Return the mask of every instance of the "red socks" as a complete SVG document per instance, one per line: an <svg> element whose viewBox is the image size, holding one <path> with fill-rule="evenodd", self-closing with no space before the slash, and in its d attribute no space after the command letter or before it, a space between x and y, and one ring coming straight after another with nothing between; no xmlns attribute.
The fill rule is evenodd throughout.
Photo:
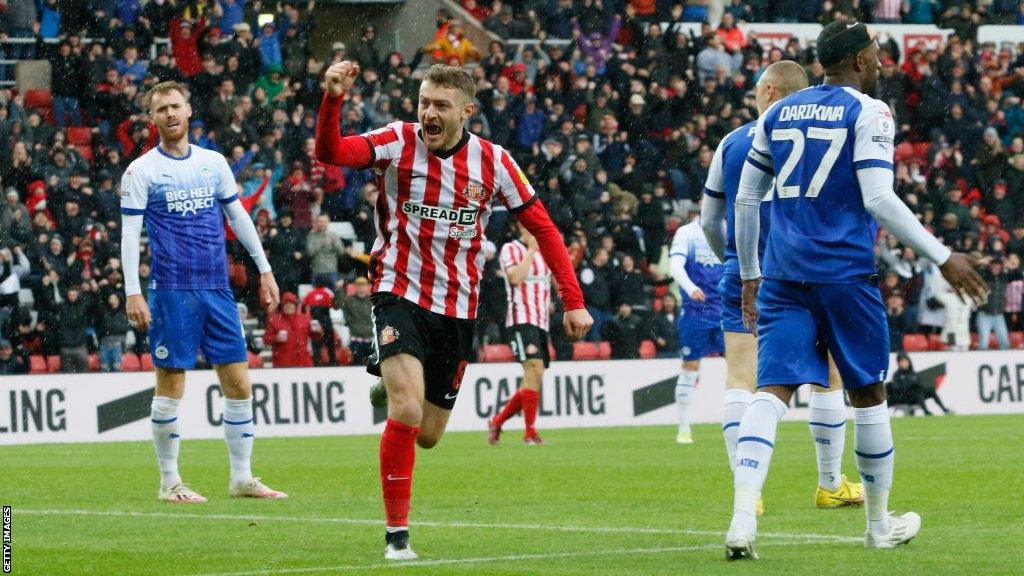
<svg viewBox="0 0 1024 576"><path fill-rule="evenodd" d="M530 436L536 434L534 426L537 414L539 402L539 392L524 388L520 388L516 393L509 401L501 412L493 421L496 426L500 427L509 419L514 416L522 409L525 422L525 435Z"/></svg>
<svg viewBox="0 0 1024 576"><path fill-rule="evenodd" d="M416 438L420 431L419 427L412 427L388 418L381 440L380 449L380 472L387 523L387 527L402 527L408 525L413 467L415 462L415 452Z"/></svg>
<svg viewBox="0 0 1024 576"><path fill-rule="evenodd" d="M525 437L536 435L536 431L534 427L538 409L539 399L539 392L532 390L523 388L519 390L518 395L521 396L521 400L525 423Z"/></svg>
<svg viewBox="0 0 1024 576"><path fill-rule="evenodd" d="M522 390L520 389L510 399L499 415L495 418L494 423L499 428L509 419L517 414L522 409L523 405L521 398L521 394Z"/></svg>

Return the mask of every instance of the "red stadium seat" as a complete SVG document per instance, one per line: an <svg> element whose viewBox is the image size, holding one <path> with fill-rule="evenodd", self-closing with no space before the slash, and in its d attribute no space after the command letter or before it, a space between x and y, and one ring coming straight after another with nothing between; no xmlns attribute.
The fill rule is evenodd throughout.
<svg viewBox="0 0 1024 576"><path fill-rule="evenodd" d="M928 338L924 335L920 334L906 334L903 338L903 349L907 352L918 352L927 351L929 348Z"/></svg>
<svg viewBox="0 0 1024 576"><path fill-rule="evenodd" d="M92 138L92 128L88 127L69 127L67 130L67 142L79 146L91 148Z"/></svg>
<svg viewBox="0 0 1024 576"><path fill-rule="evenodd" d="M151 356L148 352L140 355L140 362L142 371L150 371L154 370L154 365L153 365Z"/></svg>
<svg viewBox="0 0 1024 576"><path fill-rule="evenodd" d="M600 350L597 343L589 342L576 342L573 346L573 360L598 360L600 357Z"/></svg>
<svg viewBox="0 0 1024 576"><path fill-rule="evenodd" d="M931 334L928 339L929 343L929 350L934 351L946 351L948 347L947 343L942 339L941 335L937 334Z"/></svg>
<svg viewBox="0 0 1024 576"><path fill-rule="evenodd" d="M53 100L51 90L43 89L28 89L25 94L24 106L29 109L33 108L48 109L53 107Z"/></svg>
<svg viewBox="0 0 1024 576"><path fill-rule="evenodd" d="M30 374L42 374L48 372L47 362L45 357L41 355L30 355Z"/></svg>
<svg viewBox="0 0 1024 576"><path fill-rule="evenodd" d="M655 344L652 340L643 340L640 345L639 350L639 354L641 359L652 359L656 357L657 351Z"/></svg>
<svg viewBox="0 0 1024 576"><path fill-rule="evenodd" d="M1024 332L1010 332L1009 337L1010 347L1014 349L1024 349Z"/></svg>
<svg viewBox="0 0 1024 576"><path fill-rule="evenodd" d="M122 357L122 371L127 372L133 372L140 371L141 367L139 358L135 353L125 352Z"/></svg>
<svg viewBox="0 0 1024 576"><path fill-rule="evenodd" d="M598 342L598 355L599 359L604 360L610 360L612 352L611 347L609 342L605 341Z"/></svg>
<svg viewBox="0 0 1024 576"><path fill-rule="evenodd" d="M46 358L47 367L47 371L51 373L56 373L60 372L61 368L61 361L59 356L53 355Z"/></svg>
<svg viewBox="0 0 1024 576"><path fill-rule="evenodd" d="M254 369L263 367L263 359L259 356L250 351L248 354L248 367Z"/></svg>
<svg viewBox="0 0 1024 576"><path fill-rule="evenodd" d="M88 370L92 372L98 372L100 369L100 360L98 354L89 354L88 359Z"/></svg>
<svg viewBox="0 0 1024 576"><path fill-rule="evenodd" d="M514 362L514 356L510 346L503 344L490 344L482 347L479 353L478 358L480 362L488 363L509 362Z"/></svg>

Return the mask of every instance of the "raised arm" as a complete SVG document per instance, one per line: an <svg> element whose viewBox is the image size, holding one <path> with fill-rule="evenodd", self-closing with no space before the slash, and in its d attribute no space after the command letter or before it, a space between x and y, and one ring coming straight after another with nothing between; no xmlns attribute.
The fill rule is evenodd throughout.
<svg viewBox="0 0 1024 576"><path fill-rule="evenodd" d="M342 137L340 133L340 115L345 96L359 75L359 68L357 64L347 61L332 64L324 74L327 87L318 116L315 151L317 159L322 162L339 166L354 168L367 168L374 162L373 148L368 140L362 136L352 136Z"/></svg>

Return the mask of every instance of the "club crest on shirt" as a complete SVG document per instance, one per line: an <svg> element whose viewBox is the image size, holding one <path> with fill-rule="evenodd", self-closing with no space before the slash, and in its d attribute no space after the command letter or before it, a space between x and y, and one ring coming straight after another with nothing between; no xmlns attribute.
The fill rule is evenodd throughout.
<svg viewBox="0 0 1024 576"><path fill-rule="evenodd" d="M159 346L154 350L156 358L162 360L166 359L169 355L168 349L164 346Z"/></svg>
<svg viewBox="0 0 1024 576"><path fill-rule="evenodd" d="M466 186L462 193L469 201L480 202L484 200L485 194L483 186L479 184L473 183Z"/></svg>
<svg viewBox="0 0 1024 576"><path fill-rule="evenodd" d="M381 329L379 336L379 342L381 346L385 346L394 342L399 338L399 331L395 328L389 325Z"/></svg>

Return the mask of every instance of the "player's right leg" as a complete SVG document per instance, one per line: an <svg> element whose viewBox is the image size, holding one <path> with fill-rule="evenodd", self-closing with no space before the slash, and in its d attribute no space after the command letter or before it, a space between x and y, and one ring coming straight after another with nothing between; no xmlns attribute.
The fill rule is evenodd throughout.
<svg viewBox="0 0 1024 576"><path fill-rule="evenodd" d="M201 307L190 291L166 290L153 290L148 292L148 302L153 320L149 330L149 342L156 373L156 388L151 407L151 420L154 445L161 476L161 484L157 499L177 503L206 503L206 498L191 490L181 479L178 469L178 459L180 444L177 412L179 404L184 395L185 369L194 367L196 352L203 327Z"/></svg>
<svg viewBox="0 0 1024 576"><path fill-rule="evenodd" d="M819 338L815 315L810 310L810 294L801 284L766 279L762 282L758 296L759 319L758 324L758 390L741 419L738 432L734 486L734 511L726 539L727 559L757 558L754 548L757 531L756 508L772 459L778 423L784 415L793 392L798 385L805 382L826 382L828 373L826 353L815 345Z"/></svg>
<svg viewBox="0 0 1024 576"><path fill-rule="evenodd" d="M423 365L417 357L406 353L400 353L383 360L380 365L381 376L388 392L387 399L388 418L380 442L380 473L386 518L386 541L385 558L391 560L410 560L418 557L410 547L408 524L412 481L417 439L423 418L424 398L424 374Z"/></svg>
<svg viewBox="0 0 1024 576"><path fill-rule="evenodd" d="M381 377L387 393L387 419L380 443L380 474L386 519L386 539L385 558L391 560L411 560L417 557L409 545L409 508L417 441L423 423L426 381L424 364L430 340L428 313L412 303L390 294L380 293L373 296L374 351L367 368L368 372Z"/></svg>
<svg viewBox="0 0 1024 576"><path fill-rule="evenodd" d="M183 369L168 369L156 367L157 386L151 406L151 422L154 445L161 477L158 500L175 503L206 503L206 498L195 492L182 482L178 467L178 460L180 445L177 410L184 393L185 373Z"/></svg>
<svg viewBox="0 0 1024 576"><path fill-rule="evenodd" d="M725 356L727 368L726 389L724 400L722 432L727 454L730 470L735 471L735 460L739 427L742 418L750 404L756 391L757 357L757 341L751 332L725 331L724 338L726 352ZM761 516L764 512L763 499L758 499L756 514Z"/></svg>

